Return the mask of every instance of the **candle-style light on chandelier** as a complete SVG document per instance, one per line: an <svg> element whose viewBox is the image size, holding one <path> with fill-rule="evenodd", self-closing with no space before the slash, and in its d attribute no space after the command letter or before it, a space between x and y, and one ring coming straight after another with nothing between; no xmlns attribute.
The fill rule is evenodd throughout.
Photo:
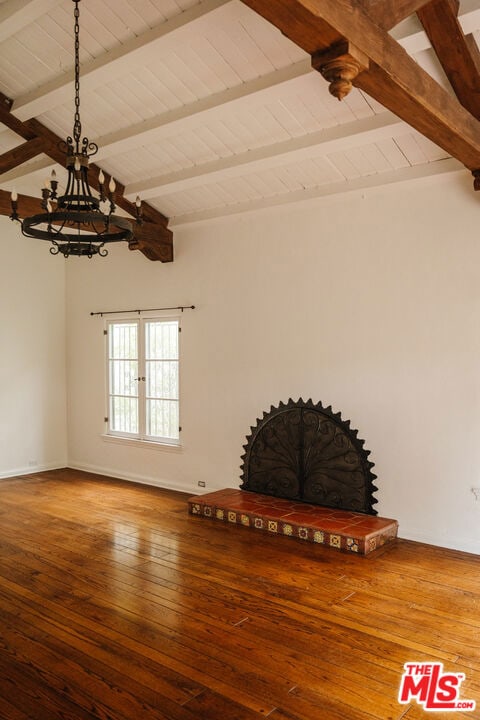
<svg viewBox="0 0 480 720"><path fill-rule="evenodd" d="M53 255L62 254L66 257L71 255L91 257L95 255L106 256L108 252L106 245L110 243L133 240L134 235L131 221L115 214L115 182L112 177L105 188L105 178L101 169L98 176L99 198L93 195L88 181L89 159L98 152L98 146L86 137L81 138L82 129L80 117L79 12L78 4L81 0L72 0L75 4L74 17L75 57L75 111L72 137L68 136L65 141L59 142L59 147L66 155L67 182L64 194L58 195L58 181L54 170L42 189L41 209L45 212L21 219L18 214L18 196L14 190L11 195L12 219L20 222L23 235L52 242L50 251ZM141 202L138 196L135 204L136 224L142 224Z"/></svg>

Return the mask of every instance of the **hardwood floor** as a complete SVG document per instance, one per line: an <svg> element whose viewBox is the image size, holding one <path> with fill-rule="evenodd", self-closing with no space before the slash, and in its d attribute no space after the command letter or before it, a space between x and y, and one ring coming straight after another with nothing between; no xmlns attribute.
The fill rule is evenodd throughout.
<svg viewBox="0 0 480 720"><path fill-rule="evenodd" d="M188 515L185 495L68 470L62 470L0 481L0 720L259 720L419 720L427 717L476 720L480 715L480 557L400 540L367 558L351 556L300 541L269 536ZM396 700L404 662L442 662L447 672L465 672L460 698L477 700L478 710L428 713L415 701L403 706Z"/></svg>

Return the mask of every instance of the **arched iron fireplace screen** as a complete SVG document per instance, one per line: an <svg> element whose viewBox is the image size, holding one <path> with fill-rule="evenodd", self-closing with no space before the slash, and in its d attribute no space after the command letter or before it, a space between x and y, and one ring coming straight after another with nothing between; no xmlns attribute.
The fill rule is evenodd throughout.
<svg viewBox="0 0 480 720"><path fill-rule="evenodd" d="M247 437L246 451L242 458L242 489L284 498L295 499L320 505L376 515L373 505L378 501L372 495L378 489L372 482L377 476L370 471L375 464L367 460L370 452L364 449L364 441L357 438L358 431L350 429L350 421L343 421L340 413L333 413L331 406L324 408L321 403L305 402L300 398L296 403L291 398L287 404L282 403L276 408L272 406L269 413L264 413L262 419L257 419L257 426L251 428L252 434Z"/></svg>

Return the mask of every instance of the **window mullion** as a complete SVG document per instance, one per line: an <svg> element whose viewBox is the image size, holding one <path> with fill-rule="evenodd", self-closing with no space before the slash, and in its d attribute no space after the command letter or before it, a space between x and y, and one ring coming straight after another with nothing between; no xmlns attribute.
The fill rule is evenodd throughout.
<svg viewBox="0 0 480 720"><path fill-rule="evenodd" d="M139 411L139 434L142 439L146 437L146 345L145 320L139 320L139 331L138 338L139 346L138 350L139 368L139 377L143 379L138 381Z"/></svg>

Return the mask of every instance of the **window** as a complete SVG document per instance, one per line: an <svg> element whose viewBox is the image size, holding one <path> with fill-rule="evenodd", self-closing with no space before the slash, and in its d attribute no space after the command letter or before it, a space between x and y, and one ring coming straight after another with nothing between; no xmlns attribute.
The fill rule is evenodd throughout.
<svg viewBox="0 0 480 720"><path fill-rule="evenodd" d="M118 436L160 442L179 443L179 319L140 319L136 320L110 321L107 326L108 358L108 434Z"/></svg>

